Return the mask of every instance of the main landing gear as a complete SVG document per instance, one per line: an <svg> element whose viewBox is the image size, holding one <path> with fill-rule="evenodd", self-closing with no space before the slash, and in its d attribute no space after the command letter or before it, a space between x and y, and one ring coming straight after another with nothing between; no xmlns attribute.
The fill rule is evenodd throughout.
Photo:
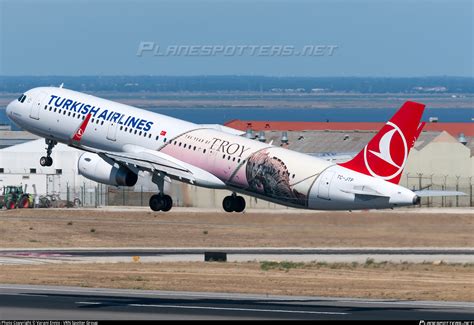
<svg viewBox="0 0 474 325"><path fill-rule="evenodd" d="M57 143L57 141L53 140L45 139L45 143L47 144L47 149L46 147L47 153L47 155L40 158L40 165L44 167L45 166L50 167L48 166L52 166L53 162L53 160L51 157L52 150Z"/></svg>
<svg viewBox="0 0 474 325"><path fill-rule="evenodd" d="M245 210L246 204L245 199L241 196L237 196L235 192L230 196L226 196L223 201L223 205L222 203L223 209L227 212L241 212Z"/></svg>
<svg viewBox="0 0 474 325"><path fill-rule="evenodd" d="M156 194L151 196L149 203L150 208L154 211L161 211L165 212L169 211L172 207L173 202L171 196L167 195L164 195L160 193L161 194Z"/></svg>
<svg viewBox="0 0 474 325"><path fill-rule="evenodd" d="M166 212L172 209L173 203L171 196L164 194L164 183L165 173L153 173L152 182L156 184L158 188L159 193L151 196L149 202L150 208L154 211L161 211Z"/></svg>

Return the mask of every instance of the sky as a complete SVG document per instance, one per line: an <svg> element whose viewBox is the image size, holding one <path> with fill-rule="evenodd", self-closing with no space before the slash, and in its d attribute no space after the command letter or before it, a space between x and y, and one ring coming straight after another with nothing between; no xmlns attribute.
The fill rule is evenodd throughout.
<svg viewBox="0 0 474 325"><path fill-rule="evenodd" d="M474 63L473 0L288 0L284 1L248 0L215 1L183 0L163 1L127 0L100 0L96 1L76 0L0 0L0 76L40 75L253 75L282 76L366 76L389 77L434 76L444 75L472 77ZM166 55L154 55L155 46L159 46L157 53ZM222 48L226 49L226 55L220 52ZM180 56L176 50L179 46L181 50ZM283 56L281 48L287 49Z"/></svg>

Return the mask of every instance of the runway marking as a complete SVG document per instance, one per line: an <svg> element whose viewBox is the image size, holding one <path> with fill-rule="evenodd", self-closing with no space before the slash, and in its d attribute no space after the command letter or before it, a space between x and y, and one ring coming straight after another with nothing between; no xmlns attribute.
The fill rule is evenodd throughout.
<svg viewBox="0 0 474 325"><path fill-rule="evenodd" d="M290 296L286 297L270 296L265 297L248 295L243 295L244 298L280 301L306 300L310 301L314 299L322 299L323 302L330 303L345 303L368 304L389 304L418 306L429 306L445 308L451 308L455 307L466 308L473 308L474 303L465 302L445 301L435 302L437 301L385 301L354 299L340 299L332 297L294 297ZM143 296L151 296L158 297L162 296L173 297L178 297L183 294L187 297L206 298L210 296L208 294L188 292L131 292L127 289L117 290L110 290L87 288L35 288L27 286L6 286L0 285L0 289L9 290L18 290L59 292L85 294L94 294L100 297L110 294L114 295ZM223 293L212 293L211 296L215 298L226 299L236 299L236 296ZM16 293L0 292L0 295L26 295L21 293ZM38 296L47 297L48 293L43 294L39 293Z"/></svg>
<svg viewBox="0 0 474 325"><path fill-rule="evenodd" d="M218 307L189 306L175 305L158 305L136 304L130 304L127 306L140 307L145 307L166 308L189 309L193 309L216 310L235 311L258 312L263 312L286 313L310 314L317 314L338 315L346 315L349 313L339 312L330 312L304 311L292 310L264 309L242 308Z"/></svg>
<svg viewBox="0 0 474 325"><path fill-rule="evenodd" d="M95 305L99 305L103 303L98 302L74 302L77 304L82 304Z"/></svg>
<svg viewBox="0 0 474 325"><path fill-rule="evenodd" d="M17 296L23 296L40 297L47 297L47 294L34 294L18 293L0 293L0 295Z"/></svg>

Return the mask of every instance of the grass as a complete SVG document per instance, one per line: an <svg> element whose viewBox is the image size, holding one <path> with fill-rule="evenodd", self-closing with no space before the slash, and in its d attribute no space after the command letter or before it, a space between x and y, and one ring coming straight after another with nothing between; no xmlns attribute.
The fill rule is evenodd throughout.
<svg viewBox="0 0 474 325"><path fill-rule="evenodd" d="M300 263L288 261L277 262L273 261L262 261L261 263L260 261L260 266L261 270L266 271L273 270L271 269L283 270L287 272L291 269L297 269L306 267L309 264L300 262Z"/></svg>
<svg viewBox="0 0 474 325"><path fill-rule="evenodd" d="M177 262L143 263L98 263L66 264L12 265L0 265L2 283L99 287L106 288L133 288L150 290L191 291L258 293L336 297L347 297L418 300L474 301L474 267L473 263L459 264L395 263L375 261L368 266L363 263L325 263L316 261L307 263L266 261L259 263L255 262L233 263Z"/></svg>
<svg viewBox="0 0 474 325"><path fill-rule="evenodd" d="M205 238L205 246L214 247L473 247L474 225L471 214L440 214L400 212L384 213L375 212L350 214L341 212L292 214L276 213L257 213L235 214L231 218L225 213L175 212L168 214L161 214L156 218L144 211L104 211L96 210L21 209L13 211L9 210L0 211L2 223L1 228L8 232L14 232L16 236L5 236L0 233L0 248L36 247L41 248L54 247L202 247ZM28 242L32 235L42 243L38 244ZM95 229L101 236L91 236L90 229Z"/></svg>
<svg viewBox="0 0 474 325"><path fill-rule="evenodd" d="M474 263L446 263L445 261L435 262L429 262L415 263L404 261L397 263L386 261L381 261L377 262L372 258L367 258L366 263L350 262L352 263L340 262L328 263L324 261L301 262L281 261L283 262L271 261L264 261L260 262L260 269L264 271L269 271L274 270L287 272L292 269L319 269L323 268L335 270L364 268L379 269L385 269L389 270L396 269L400 271L405 271L425 265L430 267L423 270L435 268L439 266L445 266L469 268L474 268Z"/></svg>

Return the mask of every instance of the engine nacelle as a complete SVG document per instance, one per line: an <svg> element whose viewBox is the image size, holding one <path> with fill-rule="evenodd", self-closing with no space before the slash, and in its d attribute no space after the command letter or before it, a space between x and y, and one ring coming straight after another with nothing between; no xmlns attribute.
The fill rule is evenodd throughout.
<svg viewBox="0 0 474 325"><path fill-rule="evenodd" d="M106 161L96 154L86 152L79 157L78 164L78 168L79 174L91 180L101 183L117 186L133 186L137 183L138 175L126 167L122 166L113 165Z"/></svg>

